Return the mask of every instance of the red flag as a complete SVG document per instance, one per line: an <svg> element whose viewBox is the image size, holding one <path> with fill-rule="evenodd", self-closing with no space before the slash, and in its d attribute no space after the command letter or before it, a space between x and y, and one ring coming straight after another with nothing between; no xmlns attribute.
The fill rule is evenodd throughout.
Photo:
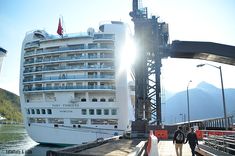
<svg viewBox="0 0 235 156"><path fill-rule="evenodd" d="M63 29L61 24L61 20L59 18L58 30L57 28L57 33L62 36L63 34Z"/></svg>

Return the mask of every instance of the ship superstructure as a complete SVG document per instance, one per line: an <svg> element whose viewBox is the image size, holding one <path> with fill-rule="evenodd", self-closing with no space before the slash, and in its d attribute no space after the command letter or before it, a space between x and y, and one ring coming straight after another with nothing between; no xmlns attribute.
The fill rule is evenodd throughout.
<svg viewBox="0 0 235 156"><path fill-rule="evenodd" d="M90 27L86 33L64 35L63 37L48 34L46 31L42 30L31 31L26 34L22 47L20 81L20 94L21 106L24 118L25 126L31 138L40 143L67 144L79 144L116 135L121 135L130 129L130 107L132 108L131 100L130 89L127 79L127 70L120 71L122 51L127 35L127 25L121 22L113 22L101 24L97 32Z"/></svg>
<svg viewBox="0 0 235 156"><path fill-rule="evenodd" d="M3 57L6 55L7 51L1 47L0 48L0 71L1 73L1 68L3 60Z"/></svg>

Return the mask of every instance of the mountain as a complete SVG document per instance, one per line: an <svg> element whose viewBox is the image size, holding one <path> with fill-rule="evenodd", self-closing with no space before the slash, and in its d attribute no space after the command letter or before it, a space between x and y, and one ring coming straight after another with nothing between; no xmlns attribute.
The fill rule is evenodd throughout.
<svg viewBox="0 0 235 156"><path fill-rule="evenodd" d="M190 120L196 120L210 118L222 117L224 116L222 96L221 89L214 86L205 82L201 82L196 88L190 89L189 90L189 100L190 116ZM178 122L187 121L188 117L188 113L187 112L188 108L187 101L187 91L183 91L176 94L167 100L165 104L165 108L163 111L163 118L166 124L167 123L173 123ZM226 105L227 115L234 115L235 117L235 89L226 89L224 90L225 96L225 101Z"/></svg>
<svg viewBox="0 0 235 156"><path fill-rule="evenodd" d="M22 122L22 116L20 106L20 101L19 96L18 96L15 94L0 88L0 112L1 116L5 117L7 120L12 121L18 122Z"/></svg>

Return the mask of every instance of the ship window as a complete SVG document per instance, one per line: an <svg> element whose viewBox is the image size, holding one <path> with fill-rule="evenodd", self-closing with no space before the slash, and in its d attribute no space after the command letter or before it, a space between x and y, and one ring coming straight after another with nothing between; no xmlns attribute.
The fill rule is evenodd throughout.
<svg viewBox="0 0 235 156"><path fill-rule="evenodd" d="M100 100L101 102L105 102L107 100L105 98L101 98Z"/></svg>
<svg viewBox="0 0 235 156"><path fill-rule="evenodd" d="M89 109L89 115L94 115L94 109Z"/></svg>
<svg viewBox="0 0 235 156"><path fill-rule="evenodd" d="M41 110L42 114L46 114L46 113L45 109L43 109Z"/></svg>
<svg viewBox="0 0 235 156"><path fill-rule="evenodd" d="M110 102L114 102L114 99L113 98L109 98L108 101Z"/></svg>
<svg viewBox="0 0 235 156"><path fill-rule="evenodd" d="M43 52L43 49L37 49L36 52L38 53Z"/></svg>
<svg viewBox="0 0 235 156"><path fill-rule="evenodd" d="M28 108L27 110L27 114L30 114L30 110Z"/></svg>
<svg viewBox="0 0 235 156"><path fill-rule="evenodd" d="M40 110L38 109L36 109L36 113L39 114L40 114Z"/></svg>
<svg viewBox="0 0 235 156"><path fill-rule="evenodd" d="M31 113L34 114L35 114L35 110L33 109L31 109Z"/></svg>
<svg viewBox="0 0 235 156"><path fill-rule="evenodd" d="M84 49L85 47L85 45L83 44L78 44L78 48L80 49Z"/></svg>
<svg viewBox="0 0 235 156"><path fill-rule="evenodd" d="M116 119L108 119L108 124L111 125L117 125L118 124L118 120Z"/></svg>
<svg viewBox="0 0 235 156"><path fill-rule="evenodd" d="M116 109L112 109L111 112L112 115L117 115L117 110Z"/></svg>
<svg viewBox="0 0 235 156"><path fill-rule="evenodd" d="M101 43L100 46L100 48L114 48L114 45L113 44Z"/></svg>
<svg viewBox="0 0 235 156"><path fill-rule="evenodd" d="M70 119L70 123L73 124L87 124L87 119L83 119L79 118L81 119L77 118L79 119Z"/></svg>
<svg viewBox="0 0 235 156"><path fill-rule="evenodd" d="M87 99L83 98L82 97L81 102L86 102L86 100Z"/></svg>
<svg viewBox="0 0 235 156"><path fill-rule="evenodd" d="M102 115L102 110L100 109L96 109L96 115Z"/></svg>
<svg viewBox="0 0 235 156"><path fill-rule="evenodd" d="M73 88L73 83L67 83L66 86L66 88L71 89Z"/></svg>
<svg viewBox="0 0 235 156"><path fill-rule="evenodd" d="M97 44L95 43L91 43L89 44L88 45L88 49L92 49L97 48Z"/></svg>
<svg viewBox="0 0 235 156"><path fill-rule="evenodd" d="M94 98L93 97L92 102L97 102L97 100L98 99Z"/></svg>
<svg viewBox="0 0 235 156"><path fill-rule="evenodd" d="M82 83L78 82L77 81L76 86L80 87L78 86L82 86Z"/></svg>
<svg viewBox="0 0 235 156"><path fill-rule="evenodd" d="M83 44L77 44L75 45L69 45L70 50L71 49L75 49L73 50L78 49L84 49L85 47L85 45Z"/></svg>
<svg viewBox="0 0 235 156"><path fill-rule="evenodd" d="M100 125L107 125L107 120L105 119L91 119L91 124Z"/></svg>
<svg viewBox="0 0 235 156"><path fill-rule="evenodd" d="M104 115L109 115L109 109L104 109Z"/></svg>
<svg viewBox="0 0 235 156"><path fill-rule="evenodd" d="M64 119L62 118L48 118L48 123L60 124L64 124Z"/></svg>
<svg viewBox="0 0 235 156"><path fill-rule="evenodd" d="M52 114L52 110L51 109L47 109L47 114Z"/></svg>
<svg viewBox="0 0 235 156"><path fill-rule="evenodd" d="M85 109L80 110L82 111L82 115L87 115L87 110Z"/></svg>
<svg viewBox="0 0 235 156"><path fill-rule="evenodd" d="M54 86L55 89L59 89L60 85L59 83L55 83Z"/></svg>
<svg viewBox="0 0 235 156"><path fill-rule="evenodd" d="M129 87L131 91L135 91L135 86L134 85L130 85Z"/></svg>
<svg viewBox="0 0 235 156"><path fill-rule="evenodd" d="M53 85L51 84L46 84L46 87L51 87Z"/></svg>
<svg viewBox="0 0 235 156"><path fill-rule="evenodd" d="M46 119L44 118L29 118L29 122L32 123L46 123Z"/></svg>
<svg viewBox="0 0 235 156"><path fill-rule="evenodd" d="M106 125L117 125L118 124L118 120L116 119L91 119L91 124Z"/></svg>

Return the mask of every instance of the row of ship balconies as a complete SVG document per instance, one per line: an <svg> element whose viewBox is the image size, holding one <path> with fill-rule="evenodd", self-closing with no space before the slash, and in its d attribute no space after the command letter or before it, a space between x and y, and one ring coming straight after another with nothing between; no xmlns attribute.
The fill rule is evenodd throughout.
<svg viewBox="0 0 235 156"><path fill-rule="evenodd" d="M26 78L24 78L23 82L26 83L32 82L49 81L56 81L73 80L91 80L91 79L93 80L102 79L102 81L105 80L113 80L115 77L111 75L67 75L63 76L57 76L41 77L32 78L34 77Z"/></svg>
<svg viewBox="0 0 235 156"><path fill-rule="evenodd" d="M53 48L46 48L44 49L40 48L40 44L39 43L37 44L32 44L35 46L26 46L25 44L25 50L29 49L30 50L30 48L36 48L33 50L29 51L24 53L25 58L26 57L34 55L38 55L54 53L61 53L75 51L82 51L101 50L114 50L115 47L113 43L109 44L105 43L106 44L102 43L98 44L99 43L91 43L87 45L85 44L79 44L76 46L59 46L52 49ZM37 48L39 49L36 49Z"/></svg>
<svg viewBox="0 0 235 156"><path fill-rule="evenodd" d="M26 69L22 72L25 74L31 73L40 72L40 73L50 71L50 72L55 71L55 72L60 71L65 71L72 70L70 71L79 70L112 70L110 71L114 70L114 66L97 65L84 65L82 66L58 66L48 67L32 68L34 67L28 68L24 68Z"/></svg>
<svg viewBox="0 0 235 156"><path fill-rule="evenodd" d="M31 86L25 86L23 89L24 92L35 91L53 91L53 90L57 91L60 90L58 91L69 90L83 90L81 91L88 90L108 90L113 91L115 90L115 86L109 85L90 85L84 86L86 85L81 85L77 86L77 85L75 86L33 86L35 87Z"/></svg>
<svg viewBox="0 0 235 156"><path fill-rule="evenodd" d="M30 65L35 64L39 63L37 64L48 63L55 63L63 61L63 62L70 61L68 62L73 61L83 60L81 61L89 60L98 60L96 61L101 60L103 61L108 60L113 60L114 57L110 55L95 55L89 56L89 55L87 56L71 56L63 57L51 58L47 58L41 59L43 58L37 59L35 59L33 58L29 60L26 60L24 63L24 65Z"/></svg>

